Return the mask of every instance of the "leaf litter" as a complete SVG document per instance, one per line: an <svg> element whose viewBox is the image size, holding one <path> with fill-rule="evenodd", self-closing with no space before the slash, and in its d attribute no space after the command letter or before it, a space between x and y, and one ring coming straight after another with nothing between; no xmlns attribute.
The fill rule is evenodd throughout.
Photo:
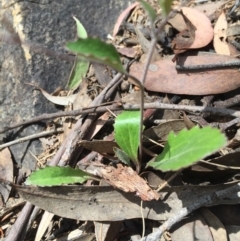
<svg viewBox="0 0 240 241"><path fill-rule="evenodd" d="M168 187L157 194L154 189L149 187L148 180L143 178L130 167L114 162L116 158L111 150L116 144L113 137L113 130L111 122L112 117L107 117L99 132L94 136L97 140L89 140L93 138L93 134L88 141L84 139L78 142L78 146L84 146L92 151L83 150L77 160L95 151L99 153L95 160L91 159L86 168L104 179L112 186L97 186L95 181L79 186L42 187L15 186L25 199L46 210L62 217L81 220L89 220L102 222L141 218L143 214L144 218L160 221L167 220L183 207L187 207L199 200L203 195L223 189L230 184L223 184L237 179L238 170L223 168L228 166L238 167L239 146L234 135L239 126L232 126L226 133L230 142L235 139L235 143L205 159L208 162L212 162L220 166L213 166L200 162L186 169L174 180L168 183ZM199 5L190 3L188 7L182 8L182 13L177 13L184 19L183 24L170 18L168 26L163 30L163 37L157 44L155 55L158 51L159 56L150 64L145 86L148 91L147 95L153 100L162 101L168 94L169 104L184 102L193 105L201 105L203 101L202 95L214 95L215 99L223 101L234 96L239 85L239 72L235 64L239 61L231 50L231 56L209 53L212 48L211 43L216 43L216 39L212 40L213 36L213 29L212 25L216 27L216 22L223 10L228 11L232 5L222 5L208 15L208 11L204 14L198 12ZM117 24L118 30L121 21L124 26L136 25L138 30L126 27L117 34L117 29L114 33L114 44L117 49L123 49L121 61L131 60L140 56L142 52L148 52L145 46L149 47L150 40L149 36L145 30L149 28L149 20L138 3L126 10ZM187 127L184 118L179 112L179 119L173 121L166 116L162 110L156 110L146 122L146 130L144 135L151 130L157 129L157 136L150 136L153 141L159 142L164 145L171 130L178 132ZM88 102L82 95L79 99L80 103L90 102L88 98L94 98L99 94L99 90L96 86L96 76L90 69L84 71L88 80L87 87L82 88ZM194 212L192 217L191 224L195 223L196 230L202 226L197 220L206 221L206 225L210 228L209 234L216 238L222 233L212 229L213 225L212 218L206 216L202 219ZM225 122L229 120L209 114L205 116L201 114L202 122L209 125L213 122ZM133 63L130 67L130 72L133 76L141 78L144 63ZM218 205L225 204L227 209L231 203L238 205L239 201L234 195L213 204ZM237 51L237 41L238 34L232 36L229 32L229 36L224 35L227 44ZM172 240L179 240L179 236L176 236L176 229L181 233L185 224L182 220L177 227L171 231ZM148 141L144 146L159 155L163 149ZM131 95L137 92L131 83L128 90L119 90L120 96ZM111 49L114 56L112 67L122 71L119 60L114 54L116 50ZM153 127L154 120L164 118L165 123L158 126ZM75 121L68 127L70 131L65 130L65 138L70 134L75 125ZM192 123L197 125L190 111L186 111L186 115ZM204 50L205 54L191 52L192 48ZM152 158L145 152L143 165ZM234 19L227 16L228 26L234 24ZM109 64L110 60L101 56L101 63ZM107 135L112 140L104 144L103 138ZM167 180L168 174L160 173L162 180ZM95 90L94 95L89 97L88 89ZM140 197L145 201L141 212ZM177 54L175 63L172 62L173 53ZM151 0L149 3L156 7L156 1ZM177 8L180 6L174 2L172 8ZM225 228L218 223L219 230ZM58 126L61 121L53 120ZM65 105L69 105L70 100L66 100ZM46 162L49 163L51 159L46 157ZM208 206L206 213L212 211ZM158 18L154 25L159 25ZM91 39L92 44L98 41ZM206 107L213 103L205 103ZM180 32L175 35L170 32ZM95 126L90 131L94 133ZM228 67L223 65L230 62ZM60 105L58 101L52 103ZM107 159L105 153L110 154ZM133 186L128 184L136 182ZM213 17L213 12L218 14ZM145 62L145 57L140 59ZM169 46L175 46L175 50ZM214 46L216 53L218 48ZM182 30L178 27L182 25ZM218 39L223 37L218 35ZM82 57L87 57L87 53ZM189 235L194 234L190 231ZM211 22L209 19L211 13ZM87 106L74 108L83 108Z"/></svg>

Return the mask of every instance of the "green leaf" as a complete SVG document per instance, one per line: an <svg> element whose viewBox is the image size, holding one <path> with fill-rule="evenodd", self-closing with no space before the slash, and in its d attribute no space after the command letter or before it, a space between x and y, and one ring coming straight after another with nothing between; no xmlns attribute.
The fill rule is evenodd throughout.
<svg viewBox="0 0 240 241"><path fill-rule="evenodd" d="M113 151L114 151L116 156L117 156L119 160L126 164L126 165L131 166L130 158L128 156L124 151L116 147L113 147Z"/></svg>
<svg viewBox="0 0 240 241"><path fill-rule="evenodd" d="M115 122L114 126L115 134L115 139L120 148L124 151L135 164L136 165L138 165L138 149L140 142L139 136L140 126L140 111L123 111L122 113L117 116Z"/></svg>
<svg viewBox="0 0 240 241"><path fill-rule="evenodd" d="M118 53L114 46L112 44L108 44L104 42L97 38L93 38L89 37L85 39L80 39L74 42L70 42L66 44L67 49L72 52L85 59L92 61L98 62L109 66L122 73L126 73L126 72L121 63L121 61Z"/></svg>
<svg viewBox="0 0 240 241"><path fill-rule="evenodd" d="M191 165L203 158L212 154L217 151L221 148L225 146L227 142L225 135L220 132L220 130L209 127L205 127L201 129L197 126L189 130L185 129L181 131L176 135L172 132L169 134L167 143L165 144L163 152L148 163L148 166L164 171L175 171L180 169Z"/></svg>
<svg viewBox="0 0 240 241"><path fill-rule="evenodd" d="M82 60L77 58L75 61L70 77L68 83L67 87L70 89L75 89L81 84L82 80L82 78L86 76L89 66L89 61ZM74 20L76 21L77 29L77 33L78 37L84 39L88 37L87 32L84 27L78 19L73 16Z"/></svg>
<svg viewBox="0 0 240 241"><path fill-rule="evenodd" d="M173 0L158 0L159 2L159 4L162 10L163 15L166 16L168 15L171 9L171 7Z"/></svg>
<svg viewBox="0 0 240 241"><path fill-rule="evenodd" d="M156 19L157 15L155 10L154 9L150 4L143 0L138 0L141 4L145 11L146 11L152 22L153 23Z"/></svg>
<svg viewBox="0 0 240 241"><path fill-rule="evenodd" d="M48 167L36 171L31 174L27 179L25 183L27 185L35 185L44 187L45 186L56 186L64 184L82 183L89 179L91 179L94 177L89 174L79 169L74 169L70 167L49 166Z"/></svg>
<svg viewBox="0 0 240 241"><path fill-rule="evenodd" d="M74 64L73 69L70 76L68 84L68 88L71 89L75 89L81 84L83 77L85 77L87 73L89 66L90 63L87 61L76 59L75 63Z"/></svg>
<svg viewBox="0 0 240 241"><path fill-rule="evenodd" d="M77 29L77 35L78 37L83 39L88 37L87 32L83 25L81 23L77 18L73 16L74 20L76 21Z"/></svg>

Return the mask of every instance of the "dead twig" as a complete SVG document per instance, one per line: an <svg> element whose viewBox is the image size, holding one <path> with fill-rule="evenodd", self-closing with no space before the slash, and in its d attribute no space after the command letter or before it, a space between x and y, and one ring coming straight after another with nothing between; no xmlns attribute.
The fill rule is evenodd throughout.
<svg viewBox="0 0 240 241"><path fill-rule="evenodd" d="M226 100L222 101L216 101L212 104L216 107L225 108L237 105L240 103L240 95L235 95L235 96Z"/></svg>
<svg viewBox="0 0 240 241"><path fill-rule="evenodd" d="M140 104L125 104L121 106L116 104L111 105L101 106L94 106L90 108L78 110L53 113L49 114L44 114L27 121L21 122L11 125L0 128L0 133L3 133L12 129L22 126L27 125L45 120L53 119L58 117L69 116L75 116L83 114L96 113L102 113L107 111L108 109L112 111L129 110L136 110L140 109ZM182 105L168 104L156 102L151 103L144 103L144 109L158 109L173 110L186 111L198 113L207 113L224 116L230 116L240 118L240 112L233 109L221 108L212 107L196 106Z"/></svg>
<svg viewBox="0 0 240 241"><path fill-rule="evenodd" d="M5 143L1 145L0 146L0 150L6 147L7 147L20 143L30 140L45 136L60 133L58 132L63 132L63 128L58 128L56 129L50 130L41 132L36 134L31 135L21 138L20 138L16 140Z"/></svg>
<svg viewBox="0 0 240 241"><path fill-rule="evenodd" d="M195 210L201 207L206 206L214 205L220 199L224 199L222 198L228 197L232 194L236 193L236 196L240 189L240 183L238 183L228 188L211 193L203 196L196 201L198 202L193 202L191 206L185 207L176 212L175 215L170 218L165 222L154 232L148 235L143 238L144 241L153 241L158 240L162 236L165 231L170 229L171 227L182 219L187 215L191 213Z"/></svg>
<svg viewBox="0 0 240 241"><path fill-rule="evenodd" d="M34 206L31 203L27 202L23 208L15 223L13 225L8 235L5 240L6 241L19 241L24 240L25 235L27 226L32 210Z"/></svg>

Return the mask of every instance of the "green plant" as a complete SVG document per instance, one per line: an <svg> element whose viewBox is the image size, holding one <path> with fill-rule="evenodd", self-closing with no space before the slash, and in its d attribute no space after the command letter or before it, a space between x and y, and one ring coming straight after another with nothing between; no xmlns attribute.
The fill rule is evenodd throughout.
<svg viewBox="0 0 240 241"><path fill-rule="evenodd" d="M162 153L150 161L147 165L163 171L178 170L187 166L191 165L201 159L215 152L226 144L226 137L219 130L208 127L203 128L195 127L190 130L183 130L177 135L170 133L166 144ZM141 101L141 107L140 111L123 111L116 119L114 127L115 129L115 139L121 150L115 149L116 153L125 164L130 165L130 159L140 172L141 164L142 132L143 126L142 122L143 110L143 92L144 76L142 81L130 76L136 84L140 87L142 96ZM66 47L70 51L76 54L77 57L82 60L93 61L107 65L124 74L129 75L122 65L119 55L114 46L101 41L100 39L88 37L83 33L84 37L79 33L80 37L77 41L67 43ZM45 172L41 170L34 173L27 179L27 184L38 185L58 185L76 182L82 182L94 176L81 171L77 173L75 169L55 167L48 167ZM155 10L145 1L141 0L142 5L148 13L152 22L154 22L156 15ZM171 1L158 1L165 15L169 14ZM54 168L56 169L62 178L56 178L54 183L51 178L54 172ZM151 58L151 51L150 51L148 64ZM82 29L81 25L77 22L80 29ZM61 169L65 170L62 172L58 171ZM157 41L153 39L153 44ZM79 179L75 177L79 175Z"/></svg>

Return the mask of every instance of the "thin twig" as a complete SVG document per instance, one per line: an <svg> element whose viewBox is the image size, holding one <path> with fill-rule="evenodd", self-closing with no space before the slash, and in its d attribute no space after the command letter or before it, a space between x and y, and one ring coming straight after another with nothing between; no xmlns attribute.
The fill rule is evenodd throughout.
<svg viewBox="0 0 240 241"><path fill-rule="evenodd" d="M24 240L26 232L27 224L31 214L33 207L33 206L31 203L27 202L23 208L15 223L13 225L8 235L5 240L6 241L20 241Z"/></svg>
<svg viewBox="0 0 240 241"><path fill-rule="evenodd" d="M213 104L215 107L223 108L227 108L229 107L238 105L240 102L240 95L238 94L239 95L235 95L234 97L221 101L214 101Z"/></svg>
<svg viewBox="0 0 240 241"><path fill-rule="evenodd" d="M96 106L86 109L77 110L71 111L65 111L54 113L41 115L30 120L21 122L11 125L0 128L0 133L3 133L9 130L22 126L27 125L45 120L53 119L58 117L69 116L75 116L83 114L96 113L102 113L108 111L108 109L112 111L129 110L140 110L140 104L123 104L122 106L114 104L109 106L109 105L97 107ZM196 106L182 105L168 104L162 103L155 102L151 103L144 103L144 109L158 109L173 110L186 111L198 113L207 113L224 116L229 116L236 117L240 118L240 112L233 109L221 108L212 107Z"/></svg>
<svg viewBox="0 0 240 241"><path fill-rule="evenodd" d="M1 145L0 146L0 150L6 147L7 147L20 143L30 140L45 136L60 133L58 132L63 132L63 128L56 128L58 129L48 130L50 131L45 131L31 135L21 138L20 138L16 140L5 143Z"/></svg>
<svg viewBox="0 0 240 241"><path fill-rule="evenodd" d="M235 193L237 194L240 190L240 183L238 183L226 189L225 189L213 192L214 193L207 194L199 198L197 202L192 203L192 205L188 207L185 207L176 212L175 215L170 218L165 222L154 232L146 236L143 240L146 241L152 241L159 240L160 238L166 230L169 230L172 226L178 222L187 215L191 213L195 210L203 206L208 206L212 205L221 199L228 197L232 194Z"/></svg>
<svg viewBox="0 0 240 241"><path fill-rule="evenodd" d="M210 165L219 167L224 169L231 170L240 170L240 167L230 166L228 166L224 165L211 162L210 161L200 160L200 162Z"/></svg>

